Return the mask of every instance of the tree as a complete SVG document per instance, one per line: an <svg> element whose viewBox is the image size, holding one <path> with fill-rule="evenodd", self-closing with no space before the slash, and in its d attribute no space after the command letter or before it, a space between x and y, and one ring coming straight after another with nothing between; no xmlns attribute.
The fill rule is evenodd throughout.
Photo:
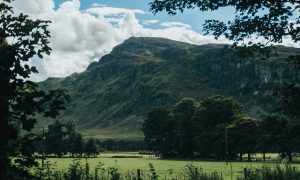
<svg viewBox="0 0 300 180"><path fill-rule="evenodd" d="M152 12L157 13L161 11L166 11L169 15L174 15L187 9L192 9L197 8L201 11L214 11L226 7L234 8L235 12L235 18L227 22L222 22L218 20L206 20L203 26L206 34L212 33L217 38L223 35L225 38L234 41L235 48L238 43L244 47L248 46L255 50L259 50L267 45L271 45L282 42L285 37L289 37L296 44L300 39L300 19L298 13L300 9L300 2L293 0L266 0L254 1L232 0L223 1L221 0L215 0L207 1L201 0L197 1L191 0L154 0L150 4L150 8ZM254 43L251 41L246 42L245 38L261 38L260 43Z"/></svg>
<svg viewBox="0 0 300 180"><path fill-rule="evenodd" d="M84 144L83 139L81 134L77 134L74 144L74 149L75 149L74 151L77 155L82 156L82 155L84 151Z"/></svg>
<svg viewBox="0 0 300 180"><path fill-rule="evenodd" d="M73 158L74 154L75 152L76 154L76 149L75 142L77 137L79 133L77 132L76 127L74 121L66 121L68 122L64 123L64 126L66 130L65 135L64 133L65 138L64 138L65 140L66 150L70 153Z"/></svg>
<svg viewBox="0 0 300 180"><path fill-rule="evenodd" d="M174 129L174 125L172 123L169 119L169 113L167 110L160 108L155 108L148 112L147 116L143 124L143 125L142 129L144 133L145 141L150 149L151 150L157 153L161 153L162 155L166 157L171 156L174 154L173 141L174 137L173 133Z"/></svg>
<svg viewBox="0 0 300 180"><path fill-rule="evenodd" d="M64 139L63 124L59 121L55 121L55 123L49 125L48 128L48 132L46 133L45 140L45 147L46 153L51 154L55 154L59 157L61 157L66 151L66 145Z"/></svg>
<svg viewBox="0 0 300 180"><path fill-rule="evenodd" d="M282 97L282 104L280 108L278 110L282 112L282 113L290 118L295 119L300 118L300 106L299 108L300 102L300 85L298 84L292 83L280 91L280 93Z"/></svg>
<svg viewBox="0 0 300 180"><path fill-rule="evenodd" d="M289 121L284 129L284 131L282 135L283 139L282 144L281 144L283 148L281 148L281 151L283 154L284 150L287 154L290 162L294 161L293 160L292 155L293 152L300 152L300 134L299 127L300 129L300 124L299 120L289 120Z"/></svg>
<svg viewBox="0 0 300 180"><path fill-rule="evenodd" d="M203 26L203 31L207 34L213 34L217 40L221 36L223 36L229 40L233 41L232 50L237 50L235 54L239 57L260 57L265 59L271 56L276 44L282 43L285 38L288 38L295 43L299 43L300 39L300 18L299 14L300 8L300 2L293 0L262 0L256 1L234 0L209 0L211 1L203 0L153 0L150 4L150 10L154 13L165 11L172 16L179 12L183 12L187 9L192 9L197 8L201 11L214 11L226 7L234 8L235 18L227 22L222 22L218 20L206 20ZM287 88L288 92L284 92L283 95L284 101L283 112L293 116L300 117L300 92L299 83L295 84L293 81ZM300 55L290 54L287 59L300 68ZM225 46L224 51L230 50L229 46ZM256 42L253 41L254 38Z"/></svg>
<svg viewBox="0 0 300 180"><path fill-rule="evenodd" d="M248 161L251 161L251 153L255 153L255 149L257 142L257 136L258 136L257 132L258 126L258 122L254 119L248 116L241 116L236 119L232 124L227 127L228 135L229 153L234 154L239 154L239 158L241 162L242 160L242 155L245 153L249 154L248 155Z"/></svg>
<svg viewBox="0 0 300 180"><path fill-rule="evenodd" d="M85 154L89 157L92 155L94 156L98 153L97 151L97 147L94 139L90 139L86 142L84 150Z"/></svg>
<svg viewBox="0 0 300 180"><path fill-rule="evenodd" d="M258 143L260 149L261 147L263 151L270 150L274 152L274 151L279 153L283 156L287 156L288 157L290 162L294 161L293 160L292 157L292 153L295 152L299 152L300 150L299 143L300 145L300 131L299 133L300 124L299 120L292 120L287 118L283 116L282 117L278 116L268 116L260 123L260 127L261 131L259 138ZM265 147L265 146L269 146L270 147ZM262 132L263 129L264 132Z"/></svg>
<svg viewBox="0 0 300 180"><path fill-rule="evenodd" d="M62 90L45 92L38 89L36 84L28 80L30 74L38 72L35 67L29 65L28 61L35 56L42 58L44 54L50 54L52 48L48 47L50 34L47 28L50 21L32 20L26 15L22 14L15 16L13 10L10 6L11 0L3 0L0 4L0 92L0 168L2 171L0 179L10 179L16 177L7 177L8 174L12 176L17 175L22 171L16 170L21 167L34 165L29 163L17 167L15 163L11 163L10 157L19 152L23 155L18 146L8 146L8 144L18 144L18 141L24 141L21 139L29 137L21 137L18 132L20 128L26 131L30 131L36 122L36 114L41 114L46 117L55 117L63 107L64 101L67 97Z"/></svg>
<svg viewBox="0 0 300 180"><path fill-rule="evenodd" d="M274 144L276 135L273 131L275 125L273 119L273 117L269 116L259 122L258 133L259 135L257 140L256 149L257 152L261 152L263 155L263 161L267 160L266 159L265 154L268 152L276 152L276 149L277 147L275 143Z"/></svg>
<svg viewBox="0 0 300 180"><path fill-rule="evenodd" d="M214 157L218 159L224 159L225 155L225 147L226 136L225 138L226 127L232 123L243 113L241 105L233 99L229 97L219 96L213 96L203 99L200 103L196 110L192 120L194 126L196 130L194 138L196 146L196 150L199 154L200 157L204 157L209 158Z"/></svg>
<svg viewBox="0 0 300 180"><path fill-rule="evenodd" d="M194 139L193 141L194 134L194 130L195 132L194 126L192 123L192 118L194 114L196 107L197 109L198 104L195 99L189 98L184 98L177 103L176 104L171 112L170 116L172 120L175 125L176 132L175 137L175 143L177 146L178 154L180 157L184 157L189 158L194 156Z"/></svg>

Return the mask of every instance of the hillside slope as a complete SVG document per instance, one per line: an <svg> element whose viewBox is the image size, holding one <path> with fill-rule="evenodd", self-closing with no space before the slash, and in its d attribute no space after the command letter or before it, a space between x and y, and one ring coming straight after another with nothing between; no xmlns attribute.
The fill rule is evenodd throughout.
<svg viewBox="0 0 300 180"><path fill-rule="evenodd" d="M193 97L197 99L217 94L235 97L239 102L243 103L247 111L256 116L273 111L280 102L278 98L274 98L272 89L283 86L286 81L295 82L300 82L300 73L290 64L284 61L289 54L300 54L300 49L278 47L279 55L264 61L245 59L239 59L229 54L222 53L223 45L216 45L212 44L199 46L158 38L130 38L122 44L115 47L110 54L103 57L97 62L92 63L84 73L77 73L65 78L51 78L39 84L43 89L62 88L67 89L72 99L67 105L67 109L58 119L65 120L74 119L81 128L97 128L120 127L133 128L140 127L145 115L150 108L158 106L170 107L177 101L183 97Z"/></svg>

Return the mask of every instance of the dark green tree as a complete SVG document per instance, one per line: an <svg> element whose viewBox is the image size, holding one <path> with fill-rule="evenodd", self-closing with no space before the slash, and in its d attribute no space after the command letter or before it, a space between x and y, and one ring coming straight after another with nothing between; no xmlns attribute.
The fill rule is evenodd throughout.
<svg viewBox="0 0 300 180"><path fill-rule="evenodd" d="M257 129L259 135L258 136L256 147L256 151L259 152L261 152L263 155L263 161L267 160L266 159L265 154L268 152L276 152L277 150L277 145L275 144L276 130L275 130L274 125L273 117L269 116L264 119L258 122L259 125L258 130ZM275 131L274 133L274 129Z"/></svg>
<svg viewBox="0 0 300 180"><path fill-rule="evenodd" d="M84 148L84 152L87 156L88 157L92 156L96 156L98 152L97 150L97 146L94 139L89 139L86 143Z"/></svg>
<svg viewBox="0 0 300 180"><path fill-rule="evenodd" d="M292 153L296 152L300 152L300 134L299 127L300 129L300 124L299 120L289 120L288 124L287 125L284 129L283 136L282 134L283 139L281 142L281 151L283 154L284 150L287 154L290 162L293 162Z"/></svg>
<svg viewBox="0 0 300 180"><path fill-rule="evenodd" d="M180 157L184 157L189 158L194 156L194 133L195 129L193 124L192 122L192 118L196 109L198 105L197 101L191 98L184 98L177 103L176 104L171 112L170 117L172 121L175 125L176 133L174 139L175 145L176 143L176 148Z"/></svg>
<svg viewBox="0 0 300 180"><path fill-rule="evenodd" d="M271 151L280 153L283 157L288 157L290 162L292 162L292 153L295 152L299 152L299 142L300 138L299 134L299 129L300 125L298 120L292 120L282 116L283 117L277 116L267 116L260 124L260 129L265 130L260 135L258 143L260 149L261 148L265 148L265 146L261 147L262 145L260 144L264 143L269 146L268 150L272 149L271 150Z"/></svg>
<svg viewBox="0 0 300 180"><path fill-rule="evenodd" d="M39 90L36 84L28 80L30 74L38 72L35 67L28 65L28 61L35 56L42 58L44 54L50 54L51 48L48 46L50 34L47 28L50 21L32 20L26 15L22 14L15 16L12 8L10 4L12 0L3 0L0 4L0 93L0 168L2 172L0 179L11 179L17 177L8 177L8 175L13 176L20 176L24 177L24 174L20 175L20 172L27 172L20 169L26 166L28 167L34 164L28 163L23 164L12 163L10 158L17 154L21 157L26 154L29 155L28 152L23 154L20 150L19 146L14 146L21 141L28 141L28 137L21 137L19 133L20 129L27 131L31 130L36 122L36 115L41 114L47 117L55 117L63 107L65 96L63 91L53 91L45 92ZM28 158L24 157L23 160L18 160L18 162L22 162ZM22 140L23 138L27 138L27 140Z"/></svg>
<svg viewBox="0 0 300 180"><path fill-rule="evenodd" d="M161 153L164 157L166 157L174 155L174 147L173 149L174 143L173 144L174 134L174 125L169 119L169 113L167 110L160 108L155 108L157 109L153 109L148 113L143 125L142 129L144 133L145 141L147 144L149 149L157 153Z"/></svg>
<svg viewBox="0 0 300 180"><path fill-rule="evenodd" d="M285 38L291 39L295 44L299 43L300 37L300 18L299 14L300 8L300 2L293 0L262 0L256 1L234 0L209 0L211 1L203 0L153 0L150 4L150 10L154 13L165 11L172 16L179 12L183 12L188 9L192 9L196 8L204 12L211 12L228 7L234 9L235 16L232 20L225 22L216 19L206 20L203 26L203 31L207 34L213 34L217 40L221 36L233 41L233 45L231 47L225 46L224 51L231 50L229 49L237 50L235 54L239 57L259 57L266 59L272 55L276 55L275 44L282 43ZM291 84L287 86L287 90L283 94L283 98L284 98L282 110L290 116L295 116L300 117L300 92L299 83L291 82ZM287 60L300 67L300 55L296 55L290 54ZM256 39L254 43L253 39Z"/></svg>
<svg viewBox="0 0 300 180"><path fill-rule="evenodd" d="M299 108L300 102L300 85L298 84L292 83L280 91L280 95L282 96L282 104L280 108L278 110L290 118L295 119L299 119L300 117L300 106Z"/></svg>
<svg viewBox="0 0 300 180"><path fill-rule="evenodd" d="M268 45L272 45L277 43L281 43L286 36L296 43L300 40L300 28L298 27L300 24L299 18L300 2L293 0L264 0L254 1L232 0L222 1L224 0L213 0L209 1L203 0L196 1L192 0L153 0L150 4L150 8L152 12L157 13L161 11L166 11L169 15L174 15L187 9L192 9L196 8L202 11L215 11L221 8L229 7L234 9L235 16L232 20L225 22L213 19L214 20L206 20L203 26L206 34L212 33L217 38L224 35L228 39L234 41L234 45L240 44L243 48L247 46L253 49L258 50ZM260 43L254 43L250 41L245 41L246 38L261 38Z"/></svg>
<svg viewBox="0 0 300 180"><path fill-rule="evenodd" d="M250 117L246 116L242 116L237 118L236 119L232 124L227 127L228 135L228 148L229 154L239 154L239 160L242 161L242 157L244 153L248 155L248 161L252 160L251 159L251 153L255 153L258 136L258 122L254 119Z"/></svg>
<svg viewBox="0 0 300 180"><path fill-rule="evenodd" d="M45 140L45 149L46 153L51 154L55 154L59 157L60 157L66 153L66 146L64 138L65 134L65 133L63 130L64 126L63 125L60 121L55 121L55 123L49 125L48 128L48 132L46 133Z"/></svg>
<svg viewBox="0 0 300 180"><path fill-rule="evenodd" d="M74 144L74 147L75 151L74 149L75 154L79 155L81 157L84 152L84 144L83 139L81 134L77 134Z"/></svg>
<svg viewBox="0 0 300 180"><path fill-rule="evenodd" d="M192 121L195 128L196 129L194 139L196 146L196 150L201 157L210 158L224 159L225 155L226 127L232 123L243 113L241 105L233 99L229 97L219 96L211 96L213 97L206 98L200 101L198 108L196 110Z"/></svg>
<svg viewBox="0 0 300 180"><path fill-rule="evenodd" d="M65 139L66 147L66 151L70 153L70 154L72 158L76 152L76 144L75 144L77 136L78 136L78 133L76 132L72 132L72 133L68 135L69 136Z"/></svg>
<svg viewBox="0 0 300 180"><path fill-rule="evenodd" d="M66 121L68 122L64 123L65 130L64 139L66 147L66 151L70 153L73 158L74 154L75 152L76 154L76 149L75 142L77 137L79 133L77 132L76 127L74 121Z"/></svg>

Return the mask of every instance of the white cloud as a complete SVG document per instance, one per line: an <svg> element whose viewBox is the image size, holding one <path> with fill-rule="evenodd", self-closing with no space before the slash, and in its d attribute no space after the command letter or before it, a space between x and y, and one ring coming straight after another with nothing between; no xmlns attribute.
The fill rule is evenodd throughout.
<svg viewBox="0 0 300 180"><path fill-rule="evenodd" d="M37 59L32 60L31 63L37 66L40 73L31 78L35 80L42 80L48 77L61 77L69 75L75 72L82 72L91 62L109 52L116 45L124 40L124 38L119 36L109 21L101 17L97 17L85 12L80 11L80 0L67 1L61 4L57 10L54 10L54 6L49 3L54 1L50 0L43 5L48 5L47 13L42 13L37 7L42 5L41 0L16 0L14 6L20 12L30 12L30 16L34 18L48 19L52 21L49 28L51 34L50 45L53 50L50 56L45 56L43 60L38 61ZM23 2L28 3L33 6L23 6Z"/></svg>
<svg viewBox="0 0 300 180"><path fill-rule="evenodd" d="M107 5L106 4L94 3L91 5L94 7L106 7Z"/></svg>
<svg viewBox="0 0 300 180"><path fill-rule="evenodd" d="M122 18L108 17L107 16L106 20L112 23L116 23L120 22L120 21Z"/></svg>
<svg viewBox="0 0 300 180"><path fill-rule="evenodd" d="M187 24L180 22L164 22L160 24L162 27L180 27L188 29L189 29L193 28L188 24Z"/></svg>
<svg viewBox="0 0 300 180"><path fill-rule="evenodd" d="M141 10L135 9L131 10L131 9L122 8L106 7L94 7L86 10L86 12L97 15L102 16L118 16L123 15L127 13L144 14L145 12Z"/></svg>
<svg viewBox="0 0 300 180"><path fill-rule="evenodd" d="M149 25L156 24L160 22L159 20L154 19L152 20L145 20L143 23L143 25Z"/></svg>
<svg viewBox="0 0 300 180"><path fill-rule="evenodd" d="M106 7L100 6L90 8L84 11L80 10L80 0L65 1L55 10L53 0L15 0L14 5L16 12L24 12L34 18L48 19L52 21L49 27L51 34L50 46L53 50L51 55L46 57L42 60L35 58L30 63L36 65L40 73L31 78L36 81L43 80L48 77L63 77L71 74L75 72L83 72L91 62L99 59L104 55L110 52L114 46L121 43L126 39L132 36L139 37L162 37L194 44L219 43L230 43L223 36L216 41L213 36L205 36L197 32L193 31L190 25L179 22L161 22L161 28L155 29L144 27L147 25L159 23L159 20L147 20L142 23L136 18L136 14L146 14L141 10L134 10L123 8ZM288 39L283 42L289 45L293 45Z"/></svg>
<svg viewBox="0 0 300 180"><path fill-rule="evenodd" d="M16 1L12 1L12 6L14 7L14 11L16 14L23 13L29 15L34 18L37 18L35 17L46 19L44 18L51 17L52 14L53 16L54 10L54 6L55 8L54 1L52 0L14 0Z"/></svg>

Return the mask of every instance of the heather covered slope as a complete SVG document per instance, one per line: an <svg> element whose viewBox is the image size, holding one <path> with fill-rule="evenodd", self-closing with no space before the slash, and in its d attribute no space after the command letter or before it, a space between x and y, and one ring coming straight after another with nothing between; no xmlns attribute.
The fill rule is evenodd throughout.
<svg viewBox="0 0 300 180"><path fill-rule="evenodd" d="M266 60L241 59L229 54L222 53L223 45L212 44L199 46L158 38L130 38L122 44L115 47L110 54L103 57L97 62L92 63L84 73L77 73L65 78L51 78L39 84L43 89L62 88L67 89L72 99L67 105L67 110L57 119L66 120L75 120L81 128L100 128L117 127L136 128L140 127L145 115L150 108L158 106L172 107L174 103L183 97L193 97L197 99L217 94L235 97L240 102L244 105L247 111L256 116L271 112L280 104L280 99L273 95L273 89L282 87L285 82L300 82L300 71L285 61L290 54L300 54L300 49L278 47L278 55Z"/></svg>

